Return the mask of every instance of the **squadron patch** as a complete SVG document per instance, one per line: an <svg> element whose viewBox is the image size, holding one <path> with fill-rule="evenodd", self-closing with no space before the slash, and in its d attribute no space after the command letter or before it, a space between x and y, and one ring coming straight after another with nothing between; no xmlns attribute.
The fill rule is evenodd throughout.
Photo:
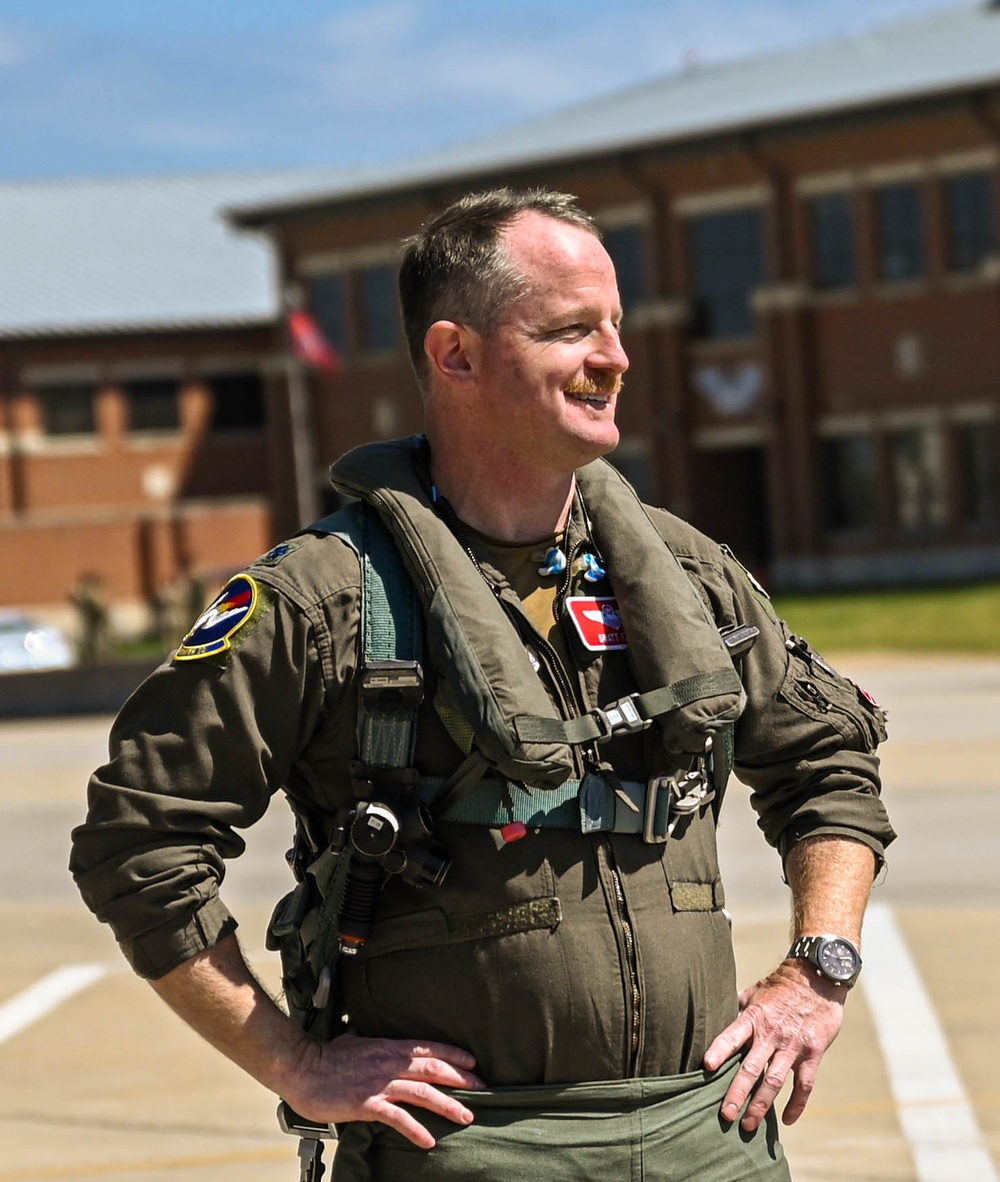
<svg viewBox="0 0 1000 1182"><path fill-rule="evenodd" d="M569 597L565 602L568 614L585 648L591 651L611 651L628 649L628 643L623 626L617 599L613 597Z"/></svg>
<svg viewBox="0 0 1000 1182"><path fill-rule="evenodd" d="M230 648L232 636L251 618L260 596L259 586L251 576L240 574L231 579L222 591L197 620L191 630L184 638L174 657L177 661L192 660L221 653Z"/></svg>

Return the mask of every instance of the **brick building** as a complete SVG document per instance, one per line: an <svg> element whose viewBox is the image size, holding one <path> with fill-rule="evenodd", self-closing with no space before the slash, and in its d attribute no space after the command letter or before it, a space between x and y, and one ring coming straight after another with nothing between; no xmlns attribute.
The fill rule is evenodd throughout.
<svg viewBox="0 0 1000 1182"><path fill-rule="evenodd" d="M3 184L0 190L0 548L4 555L0 605L34 605L56 615L84 574L98 575L110 599L139 625L142 605L189 574L209 582L267 548L273 533L270 499L287 475L270 437L280 438L286 403L283 348L277 328L277 296L268 244L233 230L220 214L225 204L272 196L334 175L300 170L293 173Z"/></svg>
<svg viewBox="0 0 1000 1182"><path fill-rule="evenodd" d="M599 219L618 269L626 313L624 342L633 362L619 409L623 440L615 459L643 492L728 543L775 584L786 587L975 577L1000 574L1000 491L997 460L1000 401L1000 7L979 2L825 44L680 73L319 194L246 205L232 215L240 227L267 231L275 246L282 286L299 289L348 364L336 380L310 376L309 424L302 441L318 500L327 462L358 441L420 429L418 407L397 319L393 289L397 241L456 194L495 183L554 186L574 192ZM282 529L297 524L288 501L277 507Z"/></svg>

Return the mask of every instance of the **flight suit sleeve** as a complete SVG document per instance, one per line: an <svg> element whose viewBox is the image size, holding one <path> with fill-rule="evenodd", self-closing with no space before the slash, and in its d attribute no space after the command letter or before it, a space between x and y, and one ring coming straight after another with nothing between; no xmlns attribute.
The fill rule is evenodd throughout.
<svg viewBox="0 0 1000 1182"><path fill-rule="evenodd" d="M89 784L87 820L73 832L71 869L86 903L100 920L110 924L128 960L140 975L155 979L232 932L237 925L218 895L226 859L241 854L246 846L238 832L260 820L273 793L285 784L292 767L325 713L338 707L327 631L284 595L262 583L254 613L221 653L167 662L154 672L126 703L110 734L110 760L95 772Z"/></svg>
<svg viewBox="0 0 1000 1182"><path fill-rule="evenodd" d="M747 695L747 706L737 726L735 772L752 790L751 800L766 838L786 857L792 846L807 836L832 835L854 838L871 847L881 867L886 847L895 837L882 801L877 746L887 738L884 713L874 699L848 677L842 675L775 614L766 592L723 546L723 573L732 595L733 611L739 624L749 623L760 629L760 637L742 662L742 676Z"/></svg>
<svg viewBox="0 0 1000 1182"><path fill-rule="evenodd" d="M885 714L869 694L837 671L778 618L765 591L728 550L686 527L679 537L669 539L722 632L748 624L759 630L755 644L738 663L748 702L735 730L735 773L751 790L751 801L766 839L785 857L794 844L808 836L839 835L867 843L882 866L885 848L895 836L882 802L877 745L886 738Z"/></svg>

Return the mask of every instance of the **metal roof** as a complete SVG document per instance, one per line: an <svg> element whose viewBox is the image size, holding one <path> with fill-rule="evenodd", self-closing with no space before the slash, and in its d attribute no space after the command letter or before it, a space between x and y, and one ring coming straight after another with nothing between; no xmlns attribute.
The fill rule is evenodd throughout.
<svg viewBox="0 0 1000 1182"><path fill-rule="evenodd" d="M326 168L262 172L112 179L0 183L0 338L244 325L269 321L277 314L277 293L270 243L234 229L220 211L232 202L280 199L319 183L331 184L344 173Z"/></svg>
<svg viewBox="0 0 1000 1182"><path fill-rule="evenodd" d="M373 174L357 175L323 192L304 193L288 201L248 203L231 211L235 221L247 225L261 224L276 216L422 184L451 182L478 173L557 162L704 137L1000 83L1000 5L979 0L969 3L827 41L713 65L697 66L448 148Z"/></svg>

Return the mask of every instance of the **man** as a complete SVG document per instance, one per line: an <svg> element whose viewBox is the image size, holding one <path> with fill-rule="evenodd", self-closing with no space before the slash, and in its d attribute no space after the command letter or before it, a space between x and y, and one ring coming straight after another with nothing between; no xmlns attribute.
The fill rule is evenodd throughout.
<svg viewBox="0 0 1000 1182"><path fill-rule="evenodd" d="M235 580L124 710L112 734L112 760L92 778L88 822L76 831L72 867L89 906L113 927L133 965L189 1024L304 1117L340 1126L336 1178L508 1178L530 1170L549 1179L619 1176L638 1168L644 1178L787 1178L770 1108L789 1071L795 1082L783 1119L802 1114L823 1053L838 1031L871 882L892 834L878 798L876 743L883 734L881 712L775 619L765 595L728 553L664 511L644 508L602 458L618 444L615 411L627 365L614 269L591 219L566 195L500 190L459 200L406 244L399 283L406 331L424 402L426 438L360 449L334 467L335 484L373 507L398 549L423 608L425 686L411 762L422 784L445 783L444 796L428 798L448 875L418 889L381 861L373 927L339 958L312 1001L348 1015L347 1033L311 1039L265 994L245 965L217 890L223 858L241 852L234 828L254 823L281 787L303 819L314 869L350 809L414 798L398 761L365 757L366 627L360 623L361 565L342 531L321 525L267 554ZM796 939L833 934L835 942L804 941L738 998L713 832L730 757L753 791L762 829L784 858Z"/></svg>

